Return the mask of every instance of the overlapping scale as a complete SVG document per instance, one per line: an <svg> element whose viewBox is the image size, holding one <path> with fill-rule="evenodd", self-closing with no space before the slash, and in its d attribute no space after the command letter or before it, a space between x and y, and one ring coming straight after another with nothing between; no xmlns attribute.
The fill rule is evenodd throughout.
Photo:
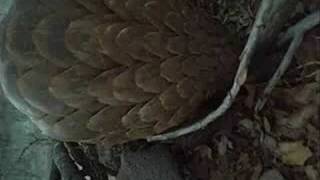
<svg viewBox="0 0 320 180"><path fill-rule="evenodd" d="M117 99L134 103L140 103L145 102L152 98L153 94L146 92L141 88L139 88L135 82L135 72L139 67L139 65L135 66L137 67L132 67L125 70L123 72L113 79L113 85L112 83L113 89L113 94Z"/></svg>
<svg viewBox="0 0 320 180"><path fill-rule="evenodd" d="M41 0L41 6L36 0L32 1L34 7L20 0L16 0L21 4L14 11L9 19L6 30L6 55L7 65L3 67L5 76L1 79L1 83L11 102L22 111L32 118L33 122L46 134L54 138L66 141L81 141L111 145L143 138L167 131L197 116L200 105L209 99L218 90L225 90L227 86L231 84L237 64L237 54L221 32L222 26L216 22L208 20L201 12L191 8L185 0L66 0L64 5L57 0Z"/></svg>
<svg viewBox="0 0 320 180"><path fill-rule="evenodd" d="M70 18L63 15L53 14L46 17L39 22L33 31L32 36L33 42L41 56L42 56L51 62L62 67L69 67L76 63L76 60L72 53L66 49L65 42L65 32L70 24L71 20Z"/></svg>

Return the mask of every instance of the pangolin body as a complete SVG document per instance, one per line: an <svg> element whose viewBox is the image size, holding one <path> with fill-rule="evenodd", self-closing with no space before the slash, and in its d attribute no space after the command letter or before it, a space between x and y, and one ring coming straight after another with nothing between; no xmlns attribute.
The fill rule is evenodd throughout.
<svg viewBox="0 0 320 180"><path fill-rule="evenodd" d="M8 16L4 30L1 69L1 83L6 96L19 110L28 115L43 132L51 137L65 141L80 141L98 143L117 144L161 133L179 125L195 116L200 106L218 90L225 90L227 84L231 84L237 65L237 53L225 36L224 30L221 25L206 18L201 10L194 9L184 0L63 0L33 0L27 1L18 0Z"/></svg>

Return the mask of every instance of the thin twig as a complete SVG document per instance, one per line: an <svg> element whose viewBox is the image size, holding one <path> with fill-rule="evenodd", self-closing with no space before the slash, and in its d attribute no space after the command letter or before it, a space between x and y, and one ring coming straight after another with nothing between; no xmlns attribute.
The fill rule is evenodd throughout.
<svg viewBox="0 0 320 180"><path fill-rule="evenodd" d="M263 94L261 98L257 101L257 103L255 107L255 111L258 112L263 108L267 100L268 95L269 96L276 85L280 80L283 74L284 74L291 63L291 62L296 51L300 45L303 39L303 37L299 36L300 37L296 37L292 42L288 50L279 67L275 73L265 89Z"/></svg>
<svg viewBox="0 0 320 180"><path fill-rule="evenodd" d="M304 35L306 32L310 30L316 26L320 24L320 10L317 11L309 15L303 19L293 26L288 29L287 31L280 40L278 44L278 46L283 46L283 44L298 36Z"/></svg>
<svg viewBox="0 0 320 180"><path fill-rule="evenodd" d="M320 65L320 61L312 61L308 62L297 67L296 69L300 69L312 66Z"/></svg>
<svg viewBox="0 0 320 180"><path fill-rule="evenodd" d="M267 101L267 99L271 93L274 88L281 79L281 78L288 68L294 56L296 51L299 47L303 39L306 32L312 29L319 24L320 24L320 11L318 11L308 16L302 20L294 26L290 28L289 29L285 35L283 36L279 42L279 46L283 44L292 38L293 39L280 65L277 70L274 74L272 78L268 83L267 87L266 87L262 96L257 102L255 107L255 111L258 112L262 109Z"/></svg>
<svg viewBox="0 0 320 180"><path fill-rule="evenodd" d="M272 12L276 12L277 7L275 7L276 1L270 4L270 0L264 0L261 4L257 17L250 35L246 45L240 57L240 64L231 89L225 98L222 103L218 108L203 119L198 121L191 125L177 130L175 131L164 134L148 137L146 140L150 142L155 141L162 141L179 137L199 130L204 128L226 112L230 108L234 101L241 87L245 82L247 78L248 66L253 56L260 41L259 41L266 22L271 19L270 11Z"/></svg>
<svg viewBox="0 0 320 180"><path fill-rule="evenodd" d="M318 74L319 76L320 70L317 70L309 74L305 75L305 78L313 78L313 77L317 78Z"/></svg>

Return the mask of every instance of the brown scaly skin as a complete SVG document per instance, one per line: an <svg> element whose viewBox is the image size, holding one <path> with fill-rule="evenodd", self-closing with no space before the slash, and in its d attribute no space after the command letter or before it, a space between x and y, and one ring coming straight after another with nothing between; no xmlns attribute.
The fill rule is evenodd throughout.
<svg viewBox="0 0 320 180"><path fill-rule="evenodd" d="M3 52L1 64L1 84L8 99L20 110L29 116L36 125L46 134L53 138L65 141L117 144L161 133L179 125L195 116L200 106L214 95L216 91L224 90L232 82L237 66L237 53L225 36L226 32L221 25L205 18L200 10L191 9L189 4L180 0L68 0L62 1L36 0L30 1L31 5L19 4L19 0L17 6L8 17L4 32L5 48Z"/></svg>

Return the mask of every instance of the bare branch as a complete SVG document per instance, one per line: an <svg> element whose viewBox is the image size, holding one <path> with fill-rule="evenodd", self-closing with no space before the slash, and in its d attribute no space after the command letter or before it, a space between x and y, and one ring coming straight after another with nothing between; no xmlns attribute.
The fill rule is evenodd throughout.
<svg viewBox="0 0 320 180"><path fill-rule="evenodd" d="M267 100L268 95L269 96L276 85L280 80L283 75L286 71L289 66L290 65L296 51L299 47L301 43L303 40L304 36L307 31L312 29L319 24L320 24L320 11L318 11L308 16L302 20L294 26L290 28L289 29L286 34L282 37L279 43L280 45L293 38L288 50L283 59L280 65L277 70L274 74L272 78L268 83L267 87L266 87L262 96L258 101L255 107L255 111L258 112L263 108Z"/></svg>
<svg viewBox="0 0 320 180"><path fill-rule="evenodd" d="M241 87L245 82L247 78L248 66L258 47L266 41L269 43L270 39L264 37L267 33L269 37L277 36L278 30L280 30L283 24L283 22L289 17L276 18L280 15L286 14L288 16L288 8L290 4L294 6L297 1L287 0L264 0L261 4L259 9L258 14L246 45L241 55L240 60L240 64L237 71L233 86L223 101L223 102L215 111L211 112L208 116L203 119L198 121L191 125L187 127L182 128L175 131L160 135L149 137L147 139L149 142L154 141L161 141L171 139L194 132L204 128L209 124L215 121L219 117L223 115L232 105ZM273 26L276 24L275 29L277 29L270 32L266 30L271 29L270 24Z"/></svg>
<svg viewBox="0 0 320 180"><path fill-rule="evenodd" d="M287 31L280 40L278 44L281 46L285 43L294 38L305 34L308 31L312 29L316 26L320 24L320 10L319 10L309 15L293 26L288 29Z"/></svg>

